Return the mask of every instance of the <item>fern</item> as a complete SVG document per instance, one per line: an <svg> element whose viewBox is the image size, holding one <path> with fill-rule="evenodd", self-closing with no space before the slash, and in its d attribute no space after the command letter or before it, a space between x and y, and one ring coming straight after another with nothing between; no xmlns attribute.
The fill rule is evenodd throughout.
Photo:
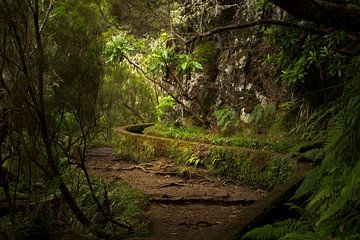
<svg viewBox="0 0 360 240"><path fill-rule="evenodd" d="M309 232L305 233L290 233L285 235L284 237L280 238L280 240L312 240L318 240L319 238L320 237L316 235L312 232Z"/></svg>
<svg viewBox="0 0 360 240"><path fill-rule="evenodd" d="M225 108L219 110L215 112L214 112L213 116L215 117L218 126L221 127L222 132L225 132L231 128L237 127L239 124L239 118L236 112L233 108L229 107L225 107Z"/></svg>
<svg viewBox="0 0 360 240"><path fill-rule="evenodd" d="M292 198L292 200L295 200L303 197L312 193L316 189L318 185L321 180L321 174L320 176L321 169L319 168L315 168L309 172L301 185L297 190L296 192Z"/></svg>
<svg viewBox="0 0 360 240"><path fill-rule="evenodd" d="M276 110L276 106L273 104L264 104L258 103L254 108L251 114L251 122L257 123L262 122L262 123L266 123L268 122L270 117L275 114Z"/></svg>
<svg viewBox="0 0 360 240"><path fill-rule="evenodd" d="M321 216L317 224L320 224L324 221L336 215L340 210L345 208L347 204L353 205L351 204L354 200L355 202L359 200L358 197L353 196L354 193L358 192L358 186L360 186L360 161L358 161L356 165L347 179L338 197L330 204L328 208Z"/></svg>
<svg viewBox="0 0 360 240"><path fill-rule="evenodd" d="M287 220L263 226L262 227L256 228L248 232L244 235L242 239L245 240L252 240L250 239L259 240L268 240L279 239L286 236L287 234L292 232L303 231L304 229L303 223L299 221L294 219L287 219Z"/></svg>
<svg viewBox="0 0 360 240"><path fill-rule="evenodd" d="M325 188L323 189L313 197L313 199L307 204L307 208L309 209L315 207L313 206L317 205L322 202L326 199L331 197L333 193L333 190L330 188Z"/></svg>
<svg viewBox="0 0 360 240"><path fill-rule="evenodd" d="M303 226L311 226L312 229L298 229L296 224L289 226L274 224L255 229L246 234L247 239L359 239L360 219L360 116L360 75L358 70L360 67L360 57L357 57L352 60L353 64L348 64L352 69L348 70L348 77L352 77L344 90L344 95L326 109L312 117L311 127L316 126L328 118L327 125L325 144L320 153L324 156L320 165L314 168L306 177L302 184L298 189L292 200L307 199L301 219Z"/></svg>

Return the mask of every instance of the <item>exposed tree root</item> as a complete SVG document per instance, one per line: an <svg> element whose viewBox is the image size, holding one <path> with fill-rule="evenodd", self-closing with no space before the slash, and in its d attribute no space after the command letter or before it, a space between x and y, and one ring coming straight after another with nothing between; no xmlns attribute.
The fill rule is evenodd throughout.
<svg viewBox="0 0 360 240"><path fill-rule="evenodd" d="M160 165L159 168L161 169L165 169L175 167L175 164L168 164L166 165Z"/></svg>
<svg viewBox="0 0 360 240"><path fill-rule="evenodd" d="M195 223L187 222L183 221L183 222L178 223L178 225L183 226L189 227L191 228L206 227L210 227L214 225L216 225L219 223L215 223L213 224L206 221L199 221Z"/></svg>
<svg viewBox="0 0 360 240"><path fill-rule="evenodd" d="M219 224L217 223L213 224L205 221L198 221L195 225L198 227L208 227Z"/></svg>
<svg viewBox="0 0 360 240"><path fill-rule="evenodd" d="M161 184L154 187L155 188L163 188L175 186L182 187L187 185L185 184L184 184L176 182L171 182L169 183Z"/></svg>
<svg viewBox="0 0 360 240"><path fill-rule="evenodd" d="M145 167L140 166L136 165L138 166L134 166L125 168L114 168L114 170L127 171L133 171L131 170L139 169L146 173L151 173L151 171L144 168Z"/></svg>
<svg viewBox="0 0 360 240"><path fill-rule="evenodd" d="M151 163L141 163L143 164L139 164L139 166L148 167L152 167L155 165Z"/></svg>
<svg viewBox="0 0 360 240"><path fill-rule="evenodd" d="M213 183L216 181L206 178L202 179L193 179L188 182L191 183L204 183L205 182L209 183Z"/></svg>
<svg viewBox="0 0 360 240"><path fill-rule="evenodd" d="M255 200L243 199L228 199L224 198L208 197L164 197L152 196L149 201L153 202L165 204L176 204L181 205L198 203L207 204L212 205L210 204L223 205L238 205L247 206L252 204L256 201Z"/></svg>
<svg viewBox="0 0 360 240"><path fill-rule="evenodd" d="M166 172L158 171L154 171L151 173L158 175L163 175L167 176L165 175L174 176L180 176L183 174L180 172Z"/></svg>

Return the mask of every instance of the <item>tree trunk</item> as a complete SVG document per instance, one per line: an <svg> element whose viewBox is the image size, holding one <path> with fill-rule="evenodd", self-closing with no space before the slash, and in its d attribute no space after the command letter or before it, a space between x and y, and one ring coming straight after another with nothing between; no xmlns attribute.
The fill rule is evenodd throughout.
<svg viewBox="0 0 360 240"><path fill-rule="evenodd" d="M332 1L320 0L271 0L272 2L280 7L298 19L325 25L336 28L356 32L360 32L360 7L352 4L340 3L336 3Z"/></svg>

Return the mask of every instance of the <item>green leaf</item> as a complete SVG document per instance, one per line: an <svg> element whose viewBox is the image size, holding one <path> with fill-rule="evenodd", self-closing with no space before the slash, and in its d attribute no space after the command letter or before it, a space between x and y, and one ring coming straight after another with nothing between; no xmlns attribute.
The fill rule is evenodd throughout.
<svg viewBox="0 0 360 240"><path fill-rule="evenodd" d="M181 68L184 72L186 70L188 66L188 62L186 61L181 64Z"/></svg>
<svg viewBox="0 0 360 240"><path fill-rule="evenodd" d="M192 64L196 70L197 69L202 70L203 68L203 66L198 62L194 61L193 63L192 61Z"/></svg>

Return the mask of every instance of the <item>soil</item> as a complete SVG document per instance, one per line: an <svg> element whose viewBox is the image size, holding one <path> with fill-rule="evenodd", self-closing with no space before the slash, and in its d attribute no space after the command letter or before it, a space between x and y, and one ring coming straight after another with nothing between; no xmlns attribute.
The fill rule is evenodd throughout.
<svg viewBox="0 0 360 240"><path fill-rule="evenodd" d="M227 226L234 225L235 221L242 217L247 218L241 215L245 208L266 195L266 191L243 186L237 186L231 183L225 181L206 170L179 164L166 159L159 159L146 163L132 163L122 159L115 158L111 148L98 148L88 152L88 157L87 166L92 173L106 180L111 180L115 178L126 182L136 188L140 189L148 195L151 203L149 210L149 216L153 231L151 236L138 238L130 238L133 240L159 240L163 239L172 240L217 240L222 239L222 233L227 230Z"/></svg>

